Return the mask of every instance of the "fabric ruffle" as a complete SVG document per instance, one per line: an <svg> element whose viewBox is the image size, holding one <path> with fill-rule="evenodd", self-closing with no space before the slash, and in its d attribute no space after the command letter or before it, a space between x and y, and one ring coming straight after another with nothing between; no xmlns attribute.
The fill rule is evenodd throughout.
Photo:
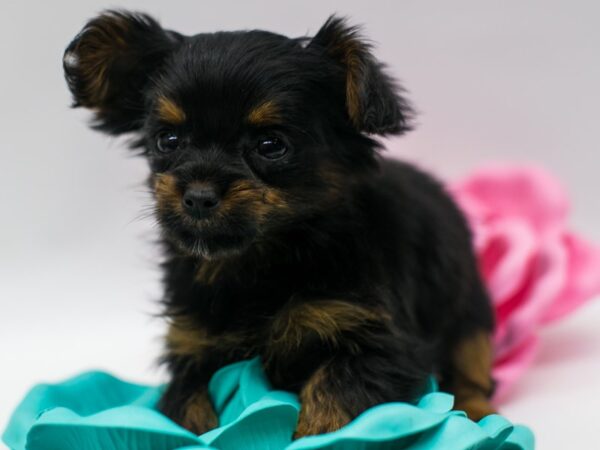
<svg viewBox="0 0 600 450"><path fill-rule="evenodd" d="M367 410L348 425L335 432L291 441L296 426L300 405L296 396L290 393L271 389L257 358L233 364L218 371L210 381L209 390L221 426L198 437L174 423L154 409L163 388L128 383L101 372L86 373L61 383L52 385L39 385L33 388L15 411L3 436L4 442L13 450L191 450L209 449L232 450L314 450L318 449L357 450L401 449L420 450L434 449L475 450L529 450L534 448L533 436L528 428L512 424L499 415L491 415L476 423L468 419L463 412L452 411L453 399L451 395L434 391L436 385L431 381L430 392L425 394L417 405L402 403L386 403Z"/></svg>

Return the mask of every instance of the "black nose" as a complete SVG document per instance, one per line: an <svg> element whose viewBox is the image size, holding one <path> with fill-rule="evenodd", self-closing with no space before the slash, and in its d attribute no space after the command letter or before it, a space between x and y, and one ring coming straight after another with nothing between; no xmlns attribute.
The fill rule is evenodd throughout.
<svg viewBox="0 0 600 450"><path fill-rule="evenodd" d="M197 219L207 218L216 208L219 205L220 201L219 195L214 187L209 185L203 185L199 186L191 185L186 190L182 199L182 205L184 209L188 214Z"/></svg>

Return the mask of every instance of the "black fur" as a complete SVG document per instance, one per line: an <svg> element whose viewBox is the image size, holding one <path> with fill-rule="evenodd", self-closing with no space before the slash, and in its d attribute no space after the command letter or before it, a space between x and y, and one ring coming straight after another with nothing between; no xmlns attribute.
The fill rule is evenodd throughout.
<svg viewBox="0 0 600 450"><path fill-rule="evenodd" d="M165 359L173 376L160 407L174 419L185 423L186 406L193 394L205 390L211 374L223 365L247 357L262 355L270 379L277 388L300 391L313 372L326 363L335 375L328 380L330 393L349 418L382 401L414 401L429 373L437 373L447 385L452 378L452 350L458 341L478 331L492 331L493 321L489 300L479 277L465 220L443 189L432 177L407 164L378 157L379 145L370 134L399 134L409 129L413 110L354 28L337 18L330 18L314 38L293 39L262 31L222 32L185 37L163 29L149 16L112 11L90 21L67 49L66 77L76 104L94 109L98 127L109 133L135 132L152 169L151 186L164 174L175 180L156 211L163 230L166 317L188 330L202 331L210 343L201 354L186 354L168 347ZM366 320L358 327L341 331L340 341L330 342L308 328L292 352L278 352L272 338L274 320L300 304L332 299L381 313L381 320ZM249 195L280 195L275 207L259 196L250 203L234 202L226 214L200 222L185 216L169 198L180 195L195 182L209 182L224 200L239 181L251 183ZM106 95L90 95L83 52L92 47L111 48L115 18L123 21L116 52L106 63ZM170 126L156 115L158 97L169 97L185 114L185 122ZM266 101L276 105L277 125L256 126L246 121L250 111ZM256 142L275 137L288 149L284 157L271 161L257 154ZM165 132L177 134L181 147L169 153L161 152L156 143ZM214 267L212 279L197 276L205 267Z"/></svg>

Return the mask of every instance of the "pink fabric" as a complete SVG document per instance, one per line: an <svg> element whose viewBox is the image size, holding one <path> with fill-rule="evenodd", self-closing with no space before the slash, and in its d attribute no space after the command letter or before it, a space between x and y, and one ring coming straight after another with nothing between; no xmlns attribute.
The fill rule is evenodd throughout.
<svg viewBox="0 0 600 450"><path fill-rule="evenodd" d="M496 316L494 375L498 383L496 400L500 400L533 361L538 345L537 333L540 327L567 315L593 296L600 294L600 248L593 246L569 231L566 224L569 202L561 185L548 173L536 167L509 165L496 165L477 170L465 179L451 186L450 190L468 218L474 235L474 244L478 255L480 268L493 300Z"/></svg>

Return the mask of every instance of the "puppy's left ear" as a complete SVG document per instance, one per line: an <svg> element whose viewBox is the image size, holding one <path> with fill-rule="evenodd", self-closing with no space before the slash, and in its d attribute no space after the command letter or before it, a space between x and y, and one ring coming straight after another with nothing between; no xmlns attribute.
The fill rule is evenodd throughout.
<svg viewBox="0 0 600 450"><path fill-rule="evenodd" d="M411 129L411 120L414 113L408 101L400 95L402 89L390 76L385 73L384 66L373 57L369 44L360 35L358 27L348 25L343 18L331 16L308 44L310 47L323 50L327 56L341 66L345 73L345 85L346 107L349 118L358 131L382 135L389 134L401 134Z"/></svg>
<svg viewBox="0 0 600 450"><path fill-rule="evenodd" d="M111 134L118 134L136 130L141 126L145 104L144 93L152 78L158 71L166 58L182 41L183 37L176 33L162 28L157 21L148 15L123 11L107 11L89 21L69 45L65 51L63 62L65 77L74 99L73 107L81 106L91 109L95 114L95 128L99 129Z"/></svg>

